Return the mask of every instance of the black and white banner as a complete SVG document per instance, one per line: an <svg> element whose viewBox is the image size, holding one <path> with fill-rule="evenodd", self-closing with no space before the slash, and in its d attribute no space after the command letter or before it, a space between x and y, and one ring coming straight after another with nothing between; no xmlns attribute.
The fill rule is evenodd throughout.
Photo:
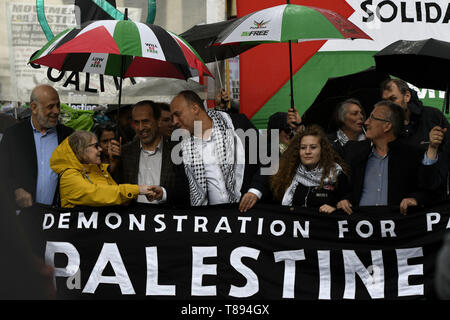
<svg viewBox="0 0 450 320"><path fill-rule="evenodd" d="M370 208L349 216L343 213L325 215L309 209L259 205L242 215L235 205L215 206L184 209L172 209L149 205L142 206L64 209L58 210L39 206L19 215L39 255L55 268L55 281L59 297L74 299L122 298L193 299L317 299L321 300L346 299L420 299L434 296L433 281L436 256L444 234L450 227L450 203L408 213L405 217L395 209L388 212L390 208Z"/></svg>

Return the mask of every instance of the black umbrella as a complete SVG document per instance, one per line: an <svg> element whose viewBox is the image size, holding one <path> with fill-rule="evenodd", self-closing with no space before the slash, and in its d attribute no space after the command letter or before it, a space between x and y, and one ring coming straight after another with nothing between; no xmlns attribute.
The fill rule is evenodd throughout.
<svg viewBox="0 0 450 320"><path fill-rule="evenodd" d="M365 70L355 73L338 77L329 78L317 96L315 100L305 112L302 117L303 122L307 125L313 124L317 124L323 127L326 132L332 132L338 129L333 120L333 115L338 104L350 98L354 98L360 101L365 111L366 115L370 114L375 103L381 100L380 85L384 80L389 79L389 75L385 72L379 71L374 66Z"/></svg>
<svg viewBox="0 0 450 320"><path fill-rule="evenodd" d="M425 40L415 41L400 40L393 43L378 52L374 57L377 69L387 72L392 75L400 78L420 88L428 88L447 91L443 109L445 105L448 114L448 98L450 79L450 43L430 38Z"/></svg>
<svg viewBox="0 0 450 320"><path fill-rule="evenodd" d="M200 56L205 63L212 62L219 60L223 60L234 57L249 49L253 48L256 44L236 46L209 46L216 38L220 32L237 20L236 18L234 19L213 23L196 25L179 35L190 44Z"/></svg>

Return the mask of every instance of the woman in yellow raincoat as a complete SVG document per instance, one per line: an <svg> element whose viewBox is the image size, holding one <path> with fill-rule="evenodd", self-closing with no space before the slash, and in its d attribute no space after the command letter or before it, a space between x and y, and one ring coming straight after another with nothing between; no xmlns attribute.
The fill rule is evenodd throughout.
<svg viewBox="0 0 450 320"><path fill-rule="evenodd" d="M126 204L137 197L140 194L147 195L151 194L151 187L144 185L122 184L118 185L113 179L107 169L109 164L101 164L101 149L96 136L92 132L82 131L76 131L63 141L55 150L50 159L50 167L60 176L59 187L62 208L63 207L71 208L78 205L85 206L102 206Z"/></svg>

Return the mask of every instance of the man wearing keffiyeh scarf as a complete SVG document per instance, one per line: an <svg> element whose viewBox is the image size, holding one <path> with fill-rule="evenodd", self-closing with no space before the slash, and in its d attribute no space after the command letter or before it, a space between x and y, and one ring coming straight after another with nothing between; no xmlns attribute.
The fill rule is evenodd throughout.
<svg viewBox="0 0 450 320"><path fill-rule="evenodd" d="M191 205L195 206L225 203L235 203L239 202L242 192L247 192L251 181L256 172L257 164L253 165L246 163L246 149L244 144L234 131L239 128L246 129L253 127L244 115L230 115L226 113L214 110L205 111L202 100L193 91L182 91L172 101L170 105L174 126L189 131L189 136L183 138L181 145L182 157L186 175L189 183Z"/></svg>

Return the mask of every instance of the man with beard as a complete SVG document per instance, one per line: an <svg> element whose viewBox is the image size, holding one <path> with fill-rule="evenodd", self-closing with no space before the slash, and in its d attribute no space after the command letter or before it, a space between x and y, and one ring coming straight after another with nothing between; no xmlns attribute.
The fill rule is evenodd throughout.
<svg viewBox="0 0 450 320"><path fill-rule="evenodd" d="M405 143L414 147L419 148L423 151L427 151L429 140L429 134L431 130L437 130L444 133L444 140L441 146L447 153L450 149L450 139L448 139L448 133L443 130L450 130L450 125L441 111L436 108L423 106L422 102L418 98L417 94L414 90L410 89L406 82L400 79L387 79L381 85L382 99L391 101L399 105L405 111L405 127L402 133L401 137Z"/></svg>
<svg viewBox="0 0 450 320"><path fill-rule="evenodd" d="M148 196L138 197L137 201L143 203L162 203L166 202L170 204L188 204L188 198L187 180L184 180L185 176L181 171L182 167L174 164L171 160L171 155L175 142L161 135L159 128L159 121L161 117L161 110L155 102L148 100L144 100L135 104L132 111L132 118L136 133L137 139L122 147L121 157L117 169L113 172L113 176L118 183L145 184L151 186L153 193Z"/></svg>
<svg viewBox="0 0 450 320"><path fill-rule="evenodd" d="M32 91L30 99L30 107L32 114L30 121L21 122L9 127L6 131L0 144L0 179L3 190L7 193L9 201L14 201L17 207L22 208L31 206L34 202L51 205L56 203L55 193L58 182L58 175L51 170L49 160L55 148L68 136L72 133L73 129L58 123L60 111L60 102L58 93L54 88L48 85L38 85Z"/></svg>

